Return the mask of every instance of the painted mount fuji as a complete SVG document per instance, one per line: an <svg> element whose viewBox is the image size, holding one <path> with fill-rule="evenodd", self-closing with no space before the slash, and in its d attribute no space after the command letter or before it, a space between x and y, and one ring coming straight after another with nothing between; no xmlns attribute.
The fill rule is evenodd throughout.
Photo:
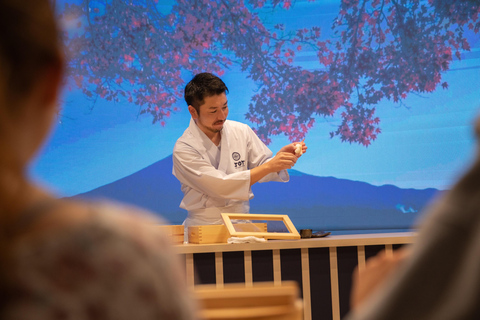
<svg viewBox="0 0 480 320"><path fill-rule="evenodd" d="M374 186L368 183L330 177L321 177L304 174L295 170L290 170L290 182L286 183L272 182L254 185L252 189L255 195L251 202L251 213L288 214L297 229L306 228L317 230L403 230L411 228L420 217L426 206L442 192L436 189L402 189L392 185ZM160 215L173 224L181 224L186 216L186 212L178 207L182 198L179 181L172 175L172 157L169 156L133 174L85 193L75 196L89 199L108 198L146 208Z"/></svg>

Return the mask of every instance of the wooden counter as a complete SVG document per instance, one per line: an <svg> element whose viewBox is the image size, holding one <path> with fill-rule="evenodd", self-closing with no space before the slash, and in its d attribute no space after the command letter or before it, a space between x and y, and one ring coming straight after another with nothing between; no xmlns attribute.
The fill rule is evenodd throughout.
<svg viewBox="0 0 480 320"><path fill-rule="evenodd" d="M176 246L177 251L185 257L186 275L187 283L192 286L196 283L214 283L220 288L224 283L235 282L244 282L247 287L255 281L273 281L279 283L283 280L297 280L301 286L305 312L304 319L339 319L350 310L348 304L351 282L351 275L357 264L361 269L365 264L365 259L383 250L391 251L402 245L413 243L416 233L406 232L404 233L390 233L343 235L333 235L323 238L318 238L294 240L270 240L265 243L231 244L188 244Z"/></svg>

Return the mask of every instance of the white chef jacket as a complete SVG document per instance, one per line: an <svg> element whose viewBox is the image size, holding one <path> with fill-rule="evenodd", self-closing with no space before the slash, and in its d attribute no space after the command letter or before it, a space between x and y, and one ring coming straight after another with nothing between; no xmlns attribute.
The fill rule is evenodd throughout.
<svg viewBox="0 0 480 320"><path fill-rule="evenodd" d="M184 194L180 207L188 211L188 215L184 223L185 227L197 225L223 224L220 213L249 213L249 200L254 197L250 187L250 170L272 159L273 154L248 125L236 121L226 120L221 133L220 156L217 170L213 155L218 151L213 148L218 148L198 127L192 118L189 126L175 144L173 152L173 174L181 183L181 189ZM278 173L270 173L258 182L276 181L287 182L289 178L287 171L283 170Z"/></svg>

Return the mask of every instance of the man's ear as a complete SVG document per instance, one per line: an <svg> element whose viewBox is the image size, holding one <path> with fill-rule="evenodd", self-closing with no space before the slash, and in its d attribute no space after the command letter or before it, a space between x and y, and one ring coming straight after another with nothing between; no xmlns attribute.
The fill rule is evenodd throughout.
<svg viewBox="0 0 480 320"><path fill-rule="evenodd" d="M198 114L196 109L191 105L190 106L189 104L188 109L193 119L197 119L198 118Z"/></svg>

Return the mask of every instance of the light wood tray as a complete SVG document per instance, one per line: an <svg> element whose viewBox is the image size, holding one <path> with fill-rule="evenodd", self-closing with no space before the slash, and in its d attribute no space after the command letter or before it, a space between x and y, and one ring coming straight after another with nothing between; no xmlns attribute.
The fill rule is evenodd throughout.
<svg viewBox="0 0 480 320"><path fill-rule="evenodd" d="M227 243L228 238L230 238L230 235L225 225L204 225L200 226L190 226L188 229L188 243L199 244L222 243ZM241 227L247 230L255 227L255 231L263 233L267 231L267 223L255 223L253 224L247 223L245 224L236 224L236 227Z"/></svg>

